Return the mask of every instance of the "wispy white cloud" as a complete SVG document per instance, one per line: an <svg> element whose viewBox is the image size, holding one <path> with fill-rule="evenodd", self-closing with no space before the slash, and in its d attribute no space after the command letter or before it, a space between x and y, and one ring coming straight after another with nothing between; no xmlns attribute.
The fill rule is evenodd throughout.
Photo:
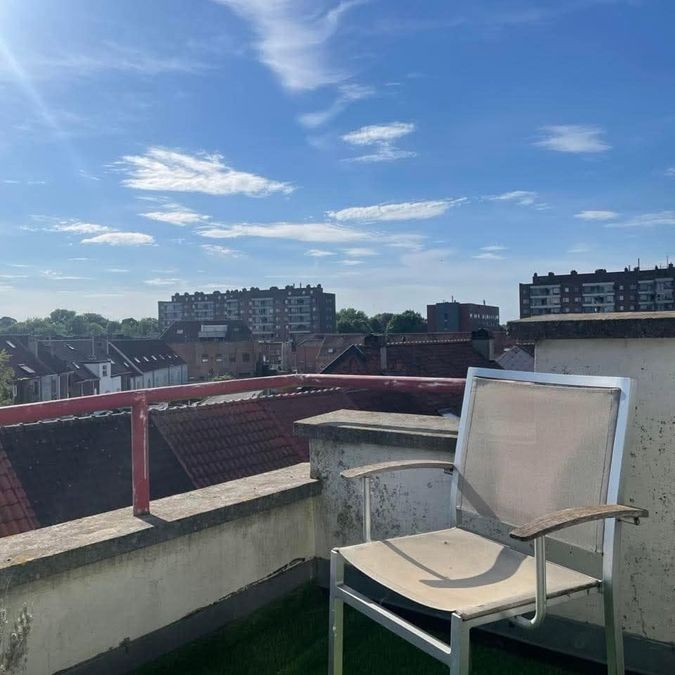
<svg viewBox="0 0 675 675"><path fill-rule="evenodd" d="M121 274L128 273L129 271L128 269L122 268L107 268L106 271L110 273Z"/></svg>
<svg viewBox="0 0 675 675"><path fill-rule="evenodd" d="M193 155L161 147L151 147L142 155L125 155L116 165L129 176L121 182L125 186L141 190L187 192L197 192L215 195L225 195L242 194L249 196L266 196L276 192L287 194L293 191L293 187L288 183L276 181L254 174L235 170L224 164L222 156L217 154L201 154Z"/></svg>
<svg viewBox="0 0 675 675"><path fill-rule="evenodd" d="M535 206L538 202L538 193L533 191L517 190L486 197L489 201L501 201L512 202L522 206Z"/></svg>
<svg viewBox="0 0 675 675"><path fill-rule="evenodd" d="M49 231L80 234L92 234L110 232L114 231L114 228L98 224L76 221L68 221L59 223L58 223L49 228Z"/></svg>
<svg viewBox="0 0 675 675"><path fill-rule="evenodd" d="M311 249L306 251L305 255L312 257L318 257L316 258L331 256L335 255L334 252L321 249Z"/></svg>
<svg viewBox="0 0 675 675"><path fill-rule="evenodd" d="M361 0L347 0L339 3L327 10L321 8L317 3L306 0L300 3L287 0L215 0L231 9L250 24L256 36L255 46L259 60L273 71L285 88L295 91L310 90L342 81L349 75L345 70L334 65L329 52L328 43L338 29L341 19L349 9L361 3Z"/></svg>
<svg viewBox="0 0 675 675"><path fill-rule="evenodd" d="M571 254L583 254L591 252L591 247L584 243L578 243L566 251Z"/></svg>
<svg viewBox="0 0 675 675"><path fill-rule="evenodd" d="M198 232L202 237L217 239L228 239L244 237L254 237L276 239L289 239L307 242L330 242L337 243L364 240L370 239L371 235L361 231L330 223L299 223L278 222L266 224L239 224L203 229Z"/></svg>
<svg viewBox="0 0 675 675"><path fill-rule="evenodd" d="M505 257L496 253L487 251L476 255L472 256L474 259L483 260L503 260Z"/></svg>
<svg viewBox="0 0 675 675"><path fill-rule="evenodd" d="M155 287L174 286L178 284L183 280L176 278L153 278L144 280L144 284Z"/></svg>
<svg viewBox="0 0 675 675"><path fill-rule="evenodd" d="M84 244L92 244L118 246L138 246L154 244L155 240L151 235L135 232L111 232L98 235L90 238L85 238L80 242Z"/></svg>
<svg viewBox="0 0 675 675"><path fill-rule="evenodd" d="M343 265L348 266L355 266L363 264L364 261L360 260L350 259L339 260L338 262Z"/></svg>
<svg viewBox="0 0 675 675"><path fill-rule="evenodd" d="M355 247L353 248L348 248L343 251L346 256L350 258L356 258L374 256L379 255L379 252L371 248L363 247Z"/></svg>
<svg viewBox="0 0 675 675"><path fill-rule="evenodd" d="M621 222L616 222L606 223L604 227L611 228L622 228L651 227L665 225L675 225L675 210L664 210L664 211L642 214Z"/></svg>
<svg viewBox="0 0 675 675"><path fill-rule="evenodd" d="M574 217L580 219L588 221L606 221L615 219L620 215L617 212L609 210L584 210L574 215Z"/></svg>
<svg viewBox="0 0 675 675"><path fill-rule="evenodd" d="M0 182L4 184L11 185L27 185L31 186L40 185L46 185L48 181L40 179L2 179Z"/></svg>
<svg viewBox="0 0 675 675"><path fill-rule="evenodd" d="M408 135L414 131L416 126L412 123L394 122L386 125L368 125L343 135L342 140L354 146L374 148L374 152L351 158L347 161L360 162L376 162L391 161L415 156L416 153L398 148L393 144L398 140Z"/></svg>
<svg viewBox="0 0 675 675"><path fill-rule="evenodd" d="M489 252L496 253L507 250L507 247L500 245L489 245L487 246L483 246L480 250L485 252Z"/></svg>
<svg viewBox="0 0 675 675"><path fill-rule="evenodd" d="M343 84L338 87L338 95L332 104L326 108L322 110L301 114L298 119L301 124L308 128L315 128L324 125L336 117L341 113L353 102L374 96L375 90L371 87L355 84Z"/></svg>
<svg viewBox="0 0 675 675"><path fill-rule="evenodd" d="M665 175L669 177L674 177L675 179L675 166L671 167L670 167L665 171Z"/></svg>
<svg viewBox="0 0 675 675"><path fill-rule="evenodd" d="M390 143L398 139L411 133L415 130L415 125L411 123L394 122L394 123L383 125L368 125L343 135L342 139L350 144L363 146L372 145L379 143Z"/></svg>
<svg viewBox="0 0 675 675"><path fill-rule="evenodd" d="M347 222L351 221L364 222L387 221L418 220L428 219L442 215L450 208L468 202L467 197L453 199L385 204L360 207L351 207L335 211L326 212L328 216L340 222Z"/></svg>
<svg viewBox="0 0 675 675"><path fill-rule="evenodd" d="M605 131L601 128L596 126L580 125L553 125L540 128L543 137L534 144L553 151L572 153L600 153L610 150L611 146L603 138Z"/></svg>
<svg viewBox="0 0 675 675"><path fill-rule="evenodd" d="M219 245L205 244L201 245L201 249L210 255L220 257L238 257L242 254L239 250Z"/></svg>
<svg viewBox="0 0 675 675"><path fill-rule="evenodd" d="M51 270L44 270L41 275L44 278L51 281L65 281L84 280L89 278L87 277L73 275L70 275L55 271Z"/></svg>
<svg viewBox="0 0 675 675"><path fill-rule="evenodd" d="M200 214L179 204L170 203L165 206L164 210L147 212L139 214L144 217L155 221L164 222L178 226L183 226L208 221L210 216Z"/></svg>

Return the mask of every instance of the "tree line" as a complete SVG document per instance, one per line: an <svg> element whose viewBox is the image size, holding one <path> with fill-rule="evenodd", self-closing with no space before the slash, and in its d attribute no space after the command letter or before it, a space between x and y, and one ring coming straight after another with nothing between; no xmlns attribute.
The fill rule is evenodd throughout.
<svg viewBox="0 0 675 675"><path fill-rule="evenodd" d="M427 331L427 323L420 313L413 310L407 310L398 314L390 313L379 313L369 317L363 311L352 308L340 309L336 314L337 332L342 333L418 333Z"/></svg>
<svg viewBox="0 0 675 675"><path fill-rule="evenodd" d="M139 337L155 337L159 335L158 320L149 316L140 319L126 318L120 321L108 319L98 313L84 313L80 314L74 311L65 309L55 309L46 317L33 317L20 322L9 316L0 317L0 334L28 334L38 336L64 337L119 336L132 338Z"/></svg>

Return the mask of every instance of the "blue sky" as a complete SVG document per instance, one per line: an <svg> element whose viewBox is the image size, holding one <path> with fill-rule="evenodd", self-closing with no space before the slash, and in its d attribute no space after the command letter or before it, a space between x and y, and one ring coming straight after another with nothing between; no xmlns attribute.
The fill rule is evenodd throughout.
<svg viewBox="0 0 675 675"><path fill-rule="evenodd" d="M57 306L121 317L156 314L156 302L175 292L318 282L337 294L338 307L355 306L369 312L403 310L450 298L499 304L505 320L517 316L517 284L538 273L654 264L675 256L675 4L670 0L418 0L296 0L59 0L4 0L0 5L0 315L41 316Z"/></svg>

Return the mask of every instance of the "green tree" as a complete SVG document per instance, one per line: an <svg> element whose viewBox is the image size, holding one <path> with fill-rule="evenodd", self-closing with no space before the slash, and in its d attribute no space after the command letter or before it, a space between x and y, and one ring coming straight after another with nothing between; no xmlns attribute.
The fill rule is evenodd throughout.
<svg viewBox="0 0 675 675"><path fill-rule="evenodd" d="M13 328L17 323L16 319L8 316L0 317L0 333L4 333L13 331Z"/></svg>
<svg viewBox="0 0 675 675"><path fill-rule="evenodd" d="M370 324L372 332L377 333L382 333L386 332L389 323L394 314L386 312L384 313L379 313L375 315L370 318Z"/></svg>
<svg viewBox="0 0 675 675"><path fill-rule="evenodd" d="M407 310L399 314L395 314L391 319L388 325L388 332L393 333L422 332L426 332L427 328L426 320L419 313L412 310Z"/></svg>
<svg viewBox="0 0 675 675"><path fill-rule="evenodd" d="M152 336L157 336L159 332L158 320L152 317L145 317L140 319L138 323L138 327L140 335L145 337Z"/></svg>
<svg viewBox="0 0 675 675"><path fill-rule="evenodd" d="M338 311L336 315L337 325L337 329L339 333L367 333L371 332L369 319L363 311L352 308L346 308Z"/></svg>
<svg viewBox="0 0 675 675"><path fill-rule="evenodd" d="M14 377L14 373L13 370L9 364L9 355L4 351L0 351L0 406L12 405L13 401L13 390L12 385Z"/></svg>

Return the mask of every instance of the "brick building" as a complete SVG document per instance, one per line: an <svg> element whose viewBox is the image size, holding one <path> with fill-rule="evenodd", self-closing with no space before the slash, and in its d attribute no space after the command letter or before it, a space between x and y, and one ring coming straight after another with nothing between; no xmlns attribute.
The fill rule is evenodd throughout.
<svg viewBox="0 0 675 675"><path fill-rule="evenodd" d="M482 329L494 330L499 328L499 307L484 304L453 302L443 302L427 305L427 318L428 332L470 332Z"/></svg>
<svg viewBox="0 0 675 675"><path fill-rule="evenodd" d="M240 320L248 326L256 339L266 339L289 340L293 335L315 333L330 333L336 331L335 306L335 294L325 292L320 284L315 287L288 285L283 288L274 286L267 289L254 288L207 293L200 292L173 295L170 301L158 301L158 317L160 330L165 331L173 322L182 320L207 321Z"/></svg>
<svg viewBox="0 0 675 675"><path fill-rule="evenodd" d="M594 313L673 310L674 304L675 268L671 262L667 267L656 267L648 270L626 267L623 271L609 272L603 268L591 273L579 273L573 270L569 274L559 275L550 272L545 276L534 275L531 284L520 284L520 317L525 318L538 315L568 313Z"/></svg>

